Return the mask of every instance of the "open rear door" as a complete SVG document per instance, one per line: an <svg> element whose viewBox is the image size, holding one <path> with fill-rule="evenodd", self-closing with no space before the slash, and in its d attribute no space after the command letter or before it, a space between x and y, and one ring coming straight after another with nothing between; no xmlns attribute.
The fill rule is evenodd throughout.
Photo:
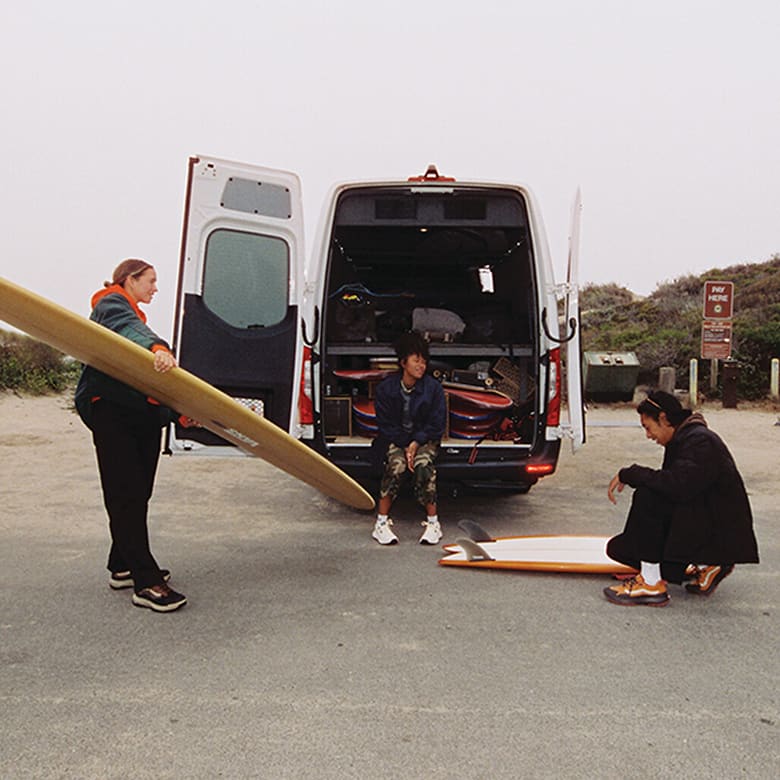
<svg viewBox="0 0 780 780"><path fill-rule="evenodd" d="M292 428L296 400L300 342L300 298L302 294L304 257L301 187L296 174L216 159L190 158L187 185L174 329L174 347L181 366L239 400L288 432ZM210 444L223 443L207 430L177 428L175 438Z"/></svg>
<svg viewBox="0 0 780 780"><path fill-rule="evenodd" d="M572 208L567 274L567 288L565 314L568 332L573 334L566 343L566 365L567 399L570 432L572 436L572 449L575 453L585 442L585 428L582 379L581 344L581 327L579 303L579 262L581 213L582 209L581 194L578 188Z"/></svg>

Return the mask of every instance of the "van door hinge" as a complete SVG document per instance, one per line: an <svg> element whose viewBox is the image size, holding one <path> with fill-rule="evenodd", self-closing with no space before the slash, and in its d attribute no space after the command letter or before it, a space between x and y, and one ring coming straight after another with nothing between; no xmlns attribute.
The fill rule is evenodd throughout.
<svg viewBox="0 0 780 780"><path fill-rule="evenodd" d="M575 436L573 428L567 424L562 424L552 428L551 431L555 437L562 440L567 439L574 440Z"/></svg>
<svg viewBox="0 0 780 780"><path fill-rule="evenodd" d="M557 300L562 300L573 293L578 291L578 285L567 282L562 282L554 285L550 285L550 290L555 296Z"/></svg>

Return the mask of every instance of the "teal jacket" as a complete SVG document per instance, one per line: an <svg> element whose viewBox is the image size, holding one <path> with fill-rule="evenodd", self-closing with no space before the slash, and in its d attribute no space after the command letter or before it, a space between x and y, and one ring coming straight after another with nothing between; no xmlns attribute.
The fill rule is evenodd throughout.
<svg viewBox="0 0 780 780"><path fill-rule="evenodd" d="M170 352L169 345L146 325L146 316L120 285L112 285L93 294L90 319L143 347L152 351L163 349ZM143 411L159 410L161 426L171 419L170 411L161 406L141 392L90 366L84 365L75 393L75 404L82 421L91 429L91 412L93 403L99 399L109 400L120 405Z"/></svg>

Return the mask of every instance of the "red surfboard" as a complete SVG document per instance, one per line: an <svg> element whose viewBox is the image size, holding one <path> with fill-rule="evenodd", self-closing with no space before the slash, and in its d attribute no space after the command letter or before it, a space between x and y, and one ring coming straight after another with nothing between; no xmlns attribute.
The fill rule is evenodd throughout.
<svg viewBox="0 0 780 780"><path fill-rule="evenodd" d="M512 407L513 403L512 399L497 391L487 390L467 389L462 386L455 386L445 382L443 386L450 399L452 405L457 409L483 409L496 411L507 410Z"/></svg>
<svg viewBox="0 0 780 780"><path fill-rule="evenodd" d="M333 374L338 377L357 381L368 380L380 380L397 371L397 369L358 369L356 370L334 370Z"/></svg>
<svg viewBox="0 0 780 780"><path fill-rule="evenodd" d="M366 421L376 420L376 414L374 401L369 399L360 398L353 400L352 407L355 416Z"/></svg>

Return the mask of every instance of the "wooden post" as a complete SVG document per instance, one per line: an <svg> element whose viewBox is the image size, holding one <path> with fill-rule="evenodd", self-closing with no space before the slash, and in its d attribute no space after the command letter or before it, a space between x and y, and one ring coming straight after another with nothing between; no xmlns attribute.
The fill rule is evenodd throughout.
<svg viewBox="0 0 780 780"><path fill-rule="evenodd" d="M718 359L710 359L710 389L714 394L717 390L718 386Z"/></svg>
<svg viewBox="0 0 780 780"><path fill-rule="evenodd" d="M659 389L672 394L674 393L676 382L676 373L674 367L659 367Z"/></svg>

